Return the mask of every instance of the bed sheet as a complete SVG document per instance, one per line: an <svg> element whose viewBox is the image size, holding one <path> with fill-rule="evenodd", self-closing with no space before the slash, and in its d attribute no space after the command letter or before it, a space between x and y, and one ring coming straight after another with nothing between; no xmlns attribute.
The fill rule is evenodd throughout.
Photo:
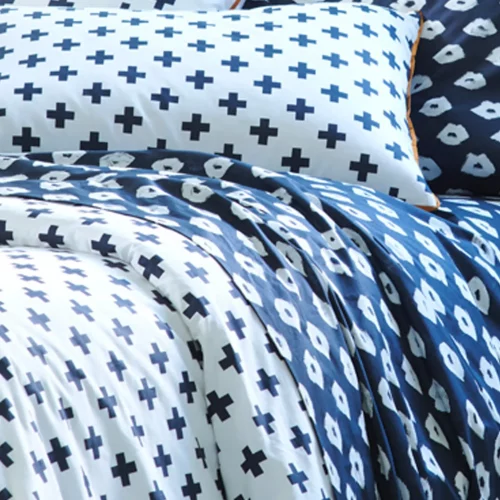
<svg viewBox="0 0 500 500"><path fill-rule="evenodd" d="M365 188L301 176L279 174L224 158L187 151L49 153L0 158L0 234L2 269L7 269L0 293L0 442L0 494L5 498L66 498L69 490L74 498L227 498L326 499L339 498L495 498L499 495L500 463L500 291L497 205L493 201L443 198L441 210L431 214Z"/></svg>
<svg viewBox="0 0 500 500"><path fill-rule="evenodd" d="M295 498L295 487L289 480L295 469L307 477L307 493L319 498L331 488L323 469L323 460L295 384L286 366L271 349L262 326L220 267L195 250L193 242L166 228L101 210L8 198L0 202L4 238L13 227L11 245L0 247L0 319L0 498L5 499L163 499L167 498L210 499L235 498ZM168 248L168 266L162 265L165 275L161 287L147 281L133 263L154 257L156 248ZM38 246L44 227L49 244ZM184 271L192 276L192 284L182 277ZM131 245L128 234L136 239Z"/></svg>
<svg viewBox="0 0 500 500"><path fill-rule="evenodd" d="M482 197L451 195L444 195L439 197L440 203L440 210L435 213L440 217L470 230L476 226L476 230L472 229L472 233L482 228L484 234L496 240L500 229L500 197Z"/></svg>

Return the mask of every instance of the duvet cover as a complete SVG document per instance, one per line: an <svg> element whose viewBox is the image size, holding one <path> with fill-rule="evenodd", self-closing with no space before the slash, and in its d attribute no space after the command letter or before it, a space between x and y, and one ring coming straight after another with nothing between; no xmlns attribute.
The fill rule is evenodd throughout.
<svg viewBox="0 0 500 500"><path fill-rule="evenodd" d="M0 500L135 499L326 500L330 499L497 498L500 494L500 292L499 257L500 206L496 201L445 198L439 211L431 214L363 187L290 174L280 174L223 157L187 152L152 150L135 152L60 152L0 157Z"/></svg>

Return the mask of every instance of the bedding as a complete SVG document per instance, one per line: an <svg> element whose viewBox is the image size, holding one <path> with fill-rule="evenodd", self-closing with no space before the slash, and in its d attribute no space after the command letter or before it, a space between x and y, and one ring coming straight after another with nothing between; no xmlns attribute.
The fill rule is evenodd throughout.
<svg viewBox="0 0 500 500"><path fill-rule="evenodd" d="M500 47L499 43L500 11L498 0L363 0L363 4L391 7L403 12L422 11L425 21L416 61L416 67L412 90L412 119L419 141L420 165L431 188L435 193L464 193L497 196L500 192L500 171L498 167L500 144L500 102L498 96L500 85ZM246 0L245 8L250 9L256 6L291 4L294 0ZM342 0L343 4L351 1Z"/></svg>
<svg viewBox="0 0 500 500"><path fill-rule="evenodd" d="M0 158L0 259L3 277L0 287L0 499L119 498L257 499L410 498L497 498L500 494L500 365L500 277L498 273L500 202L446 197L437 213L428 213L366 187L294 174L275 172L219 156L192 152L152 150L34 153Z"/></svg>
<svg viewBox="0 0 500 500"><path fill-rule="evenodd" d="M122 0L21 0L0 0L0 6L19 7L23 7L27 6L40 8L41 7L61 7L82 9L83 8L91 8L110 9L118 8L130 10L218 10L237 9L242 6L241 0Z"/></svg>
<svg viewBox="0 0 500 500"><path fill-rule="evenodd" d="M0 99L0 128L6 132L0 136L0 152L35 152L59 149L145 149L149 147L193 150L220 154L275 170L297 172L365 185L430 210L437 206L437 200L428 187L418 165L415 139L408 117L407 95L421 23L417 14L399 14L392 9L347 5L340 7L317 5L252 10L246 13L208 12L161 13L90 9L81 10L16 8L0 11Z"/></svg>

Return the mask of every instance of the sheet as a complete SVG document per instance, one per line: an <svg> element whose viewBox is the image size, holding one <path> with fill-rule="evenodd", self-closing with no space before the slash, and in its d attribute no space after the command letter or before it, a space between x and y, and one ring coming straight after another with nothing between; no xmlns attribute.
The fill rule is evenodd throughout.
<svg viewBox="0 0 500 500"><path fill-rule="evenodd" d="M0 487L4 498L54 498L70 490L74 498L234 498L460 498L494 498L499 495L500 453L499 379L500 341L498 247L499 211L494 203L445 199L441 210L433 215L365 188L294 175L282 175L232 160L196 153L152 150L141 152L70 152L0 159L0 242L8 247L1 253L8 280L2 281L0 411L1 460ZM165 356L174 360L171 368L161 361ZM34 279L28 286L20 273Z"/></svg>

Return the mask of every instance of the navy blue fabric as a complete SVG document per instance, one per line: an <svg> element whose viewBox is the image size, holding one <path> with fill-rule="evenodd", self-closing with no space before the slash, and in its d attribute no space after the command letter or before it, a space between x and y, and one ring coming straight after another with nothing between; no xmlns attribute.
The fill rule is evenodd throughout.
<svg viewBox="0 0 500 500"><path fill-rule="evenodd" d="M298 384L321 444L334 486L342 485L338 498L349 498L347 485L355 498L376 498L376 489L382 498L457 498L496 498L500 493L500 381L500 279L498 275L500 214L493 205L463 207L464 220L458 220L449 209L454 201L446 202L437 214L431 214L365 188L288 174L280 175L242 163L199 153L154 150L116 155L116 165L129 168L112 169L108 151L65 155L72 165L61 165L64 155L34 154L14 160L4 157L0 163L0 195L42 199L102 207L169 226L177 222L177 231L190 238L197 236L209 238L224 258L217 258L267 327L271 344L284 359ZM205 214L220 230L220 235L188 222L192 207ZM317 355L311 333L316 328L327 336L329 357ZM259 277L233 257L237 250L262 267L264 275ZM241 233L259 242L263 250L257 254L241 242ZM173 176L154 172L163 163L167 171L173 160L182 165ZM168 207L168 214L151 215L151 206ZM278 270L285 268L292 280L285 286Z"/></svg>
<svg viewBox="0 0 500 500"><path fill-rule="evenodd" d="M419 141L418 145L421 158L421 166L432 190L438 194L459 192L480 195L495 195L500 193L500 103L498 91L500 87L500 40L498 32L500 28L500 6L496 0L374 0L367 3L407 10L422 10L426 24L417 54L411 116ZM248 9L264 5L289 4L292 0L247 0L243 8ZM462 82L470 77L469 73L476 74L472 78L480 78L483 86L473 89L465 81L465 88ZM430 107L432 115L425 114Z"/></svg>

